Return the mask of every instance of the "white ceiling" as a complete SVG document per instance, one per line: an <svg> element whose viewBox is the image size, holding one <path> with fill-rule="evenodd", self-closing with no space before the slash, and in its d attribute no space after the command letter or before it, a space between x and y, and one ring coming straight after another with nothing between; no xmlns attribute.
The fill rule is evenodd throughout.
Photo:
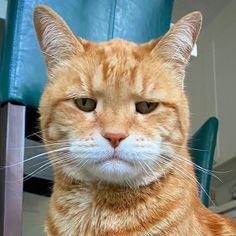
<svg viewBox="0 0 236 236"><path fill-rule="evenodd" d="M172 22L175 22L183 16L193 11L198 11L202 12L203 16L203 28L205 28L229 3L236 0L175 0L174 3Z"/></svg>

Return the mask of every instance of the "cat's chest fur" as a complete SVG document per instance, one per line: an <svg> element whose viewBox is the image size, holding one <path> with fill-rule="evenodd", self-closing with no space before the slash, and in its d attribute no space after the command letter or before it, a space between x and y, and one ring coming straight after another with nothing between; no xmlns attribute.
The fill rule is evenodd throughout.
<svg viewBox="0 0 236 236"><path fill-rule="evenodd" d="M167 192L158 193L158 183L148 190L149 194L144 194L141 190L133 191L127 191L120 190L112 192L113 190L108 187L105 189L95 189L91 186L77 188L65 189L55 186L49 209L46 228L50 235L71 236L85 235L92 236L125 236L165 235L183 235L182 230L189 232L192 222L188 217L189 222L183 227L178 226L185 217L190 203L182 198L182 193L172 192L177 195L175 199L170 201L171 195L164 197ZM189 211L189 216L192 214ZM156 190L156 196L154 193ZM176 217L178 214L178 220Z"/></svg>

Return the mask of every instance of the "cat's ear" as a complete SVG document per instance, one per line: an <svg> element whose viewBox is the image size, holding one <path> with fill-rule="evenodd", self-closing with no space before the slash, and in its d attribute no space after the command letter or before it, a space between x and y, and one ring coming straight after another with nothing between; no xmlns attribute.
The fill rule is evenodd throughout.
<svg viewBox="0 0 236 236"><path fill-rule="evenodd" d="M83 46L69 28L62 18L55 12L51 9L43 5L37 5L34 10L34 22L37 35L40 47L45 57L49 72L54 66L64 62L69 59L74 55L78 53L82 53L84 50Z"/></svg>
<svg viewBox="0 0 236 236"><path fill-rule="evenodd" d="M185 68L189 60L192 49L198 37L201 28L202 22L202 14L199 12L193 12L180 19L177 23L173 25L170 29L161 39L151 52L151 55L155 57L161 58L166 65L175 70L181 83L183 83L184 76L185 72Z"/></svg>

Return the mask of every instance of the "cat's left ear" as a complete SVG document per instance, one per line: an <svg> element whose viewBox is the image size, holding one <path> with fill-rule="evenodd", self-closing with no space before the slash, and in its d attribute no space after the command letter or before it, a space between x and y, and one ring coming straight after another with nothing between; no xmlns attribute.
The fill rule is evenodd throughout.
<svg viewBox="0 0 236 236"><path fill-rule="evenodd" d="M179 82L183 85L183 81L185 73L185 68L189 60L192 49L198 37L202 24L202 14L199 12L193 12L181 18L175 25L173 25L170 29L161 39L151 52L152 57L157 57L162 59L164 63L172 69L176 70L178 77Z"/></svg>

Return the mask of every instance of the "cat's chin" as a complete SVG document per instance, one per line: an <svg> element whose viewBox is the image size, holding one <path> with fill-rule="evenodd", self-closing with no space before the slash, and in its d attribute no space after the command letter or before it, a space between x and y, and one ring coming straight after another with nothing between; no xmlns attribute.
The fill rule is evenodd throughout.
<svg viewBox="0 0 236 236"><path fill-rule="evenodd" d="M97 181L112 184L131 187L136 187L148 185L152 182L157 181L163 176L163 172L158 170L148 173L141 168L141 169L136 165L132 162L126 160L115 158L108 158L110 159L105 159L94 162L88 163L83 166L83 168L79 168L68 166L63 168L65 174L69 177L78 180L82 181L91 182Z"/></svg>
<svg viewBox="0 0 236 236"><path fill-rule="evenodd" d="M148 185L152 182L157 181L163 176L162 172L159 173L155 173L155 177L154 175L148 175L141 170L136 168L136 166L132 163L130 163L126 161L121 160L117 160L111 159L113 160L108 160L101 162L99 162L91 168L90 167L87 171L88 177L92 179L93 180L97 180L105 183L121 185L121 186L136 187Z"/></svg>
<svg viewBox="0 0 236 236"><path fill-rule="evenodd" d="M111 160L107 160L96 163L93 167L88 169L89 174L93 177L99 180L112 183L121 184L132 179L136 178L139 173L137 171L134 166L130 163L123 160L113 159L109 159Z"/></svg>

